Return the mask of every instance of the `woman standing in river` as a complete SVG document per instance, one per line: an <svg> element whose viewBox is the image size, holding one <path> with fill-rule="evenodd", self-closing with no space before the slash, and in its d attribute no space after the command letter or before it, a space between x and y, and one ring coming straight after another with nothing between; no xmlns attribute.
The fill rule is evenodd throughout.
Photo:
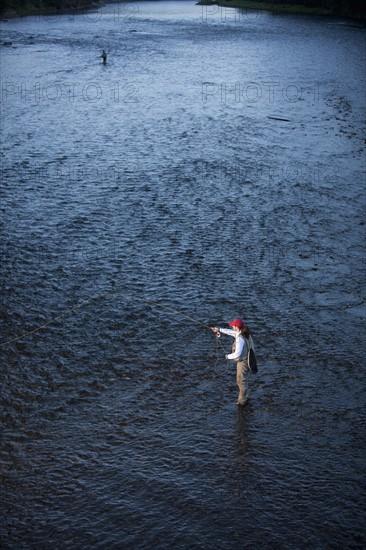
<svg viewBox="0 0 366 550"><path fill-rule="evenodd" d="M248 369L248 363L247 359L249 348L250 347L254 348L252 337L250 335L250 331L242 319L235 319L228 324L233 329L226 329L218 327L211 327L211 329L216 335L226 334L235 338L232 347L232 353L225 356L227 359L236 361L237 366L236 379L239 390L239 394L237 404L244 405L248 402L249 393L247 377Z"/></svg>

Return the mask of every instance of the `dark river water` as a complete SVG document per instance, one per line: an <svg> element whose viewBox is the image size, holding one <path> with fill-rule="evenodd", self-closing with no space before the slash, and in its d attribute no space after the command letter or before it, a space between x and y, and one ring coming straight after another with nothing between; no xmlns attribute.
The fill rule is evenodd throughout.
<svg viewBox="0 0 366 550"><path fill-rule="evenodd" d="M2 545L9 549L149 548L170 549L330 549L365 548L365 206L365 143L363 134L365 110L365 28L343 19L281 15L196 6L192 1L109 4L94 12L49 17L35 16L2 22L1 47L2 82L1 319L2 428ZM232 340L224 336L218 341L204 324L224 325L238 315L251 326L259 363L259 374L250 376L251 402L244 408L236 406L235 365L224 359ZM102 48L108 53L106 66L100 60Z"/></svg>

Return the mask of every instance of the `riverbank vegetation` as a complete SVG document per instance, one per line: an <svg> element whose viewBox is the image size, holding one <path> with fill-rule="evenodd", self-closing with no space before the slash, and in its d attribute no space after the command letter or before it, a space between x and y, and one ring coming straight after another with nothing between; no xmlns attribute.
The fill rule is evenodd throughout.
<svg viewBox="0 0 366 550"><path fill-rule="evenodd" d="M366 20L366 5L364 0L278 0L271 0L270 2L259 0L254 1L248 0L200 0L197 4L204 5L218 5L224 7L228 7L257 10L266 10L278 13L288 13L328 15L337 15Z"/></svg>
<svg viewBox="0 0 366 550"><path fill-rule="evenodd" d="M2 18L32 15L49 15L69 13L75 14L99 6L105 3L100 0L18 0L2 0L0 11Z"/></svg>

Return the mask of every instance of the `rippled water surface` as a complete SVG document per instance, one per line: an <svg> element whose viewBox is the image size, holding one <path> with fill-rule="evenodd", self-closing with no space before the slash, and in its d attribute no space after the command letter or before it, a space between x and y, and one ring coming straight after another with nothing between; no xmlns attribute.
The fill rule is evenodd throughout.
<svg viewBox="0 0 366 550"><path fill-rule="evenodd" d="M3 544L5 548L364 548L365 298L364 62L365 30L360 25L340 19L239 12L176 1L110 4L92 13L8 20L2 23L1 43L11 41L13 46L1 46L2 82L2 343L3 433L2 456ZM231 339L216 339L201 323L223 325L238 315L251 325L259 362L259 375L250 377L251 403L244 409L237 408L234 366L224 359ZM99 57L103 48L109 53L105 67Z"/></svg>

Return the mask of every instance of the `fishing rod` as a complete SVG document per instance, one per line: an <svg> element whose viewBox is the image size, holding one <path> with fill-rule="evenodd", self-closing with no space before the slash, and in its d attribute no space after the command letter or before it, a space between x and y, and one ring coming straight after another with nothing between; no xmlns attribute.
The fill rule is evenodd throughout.
<svg viewBox="0 0 366 550"><path fill-rule="evenodd" d="M135 296L134 295L133 299L142 301L145 303L150 303L157 306L177 314L183 317L207 328L211 329L211 327L205 323L201 321L191 317L185 314L178 310L176 310L166 305L156 301L143 299Z"/></svg>
<svg viewBox="0 0 366 550"><path fill-rule="evenodd" d="M143 301L144 303L148 303L153 304L166 310L181 316L195 323L208 329L214 333L216 337L216 360L213 368L215 368L220 359L219 354L219 345L223 351L225 351L223 346L219 339L221 335L220 332L212 331L213 327L203 322L185 314L180 311L159 302L138 297L129 295L131 297L135 300Z"/></svg>

